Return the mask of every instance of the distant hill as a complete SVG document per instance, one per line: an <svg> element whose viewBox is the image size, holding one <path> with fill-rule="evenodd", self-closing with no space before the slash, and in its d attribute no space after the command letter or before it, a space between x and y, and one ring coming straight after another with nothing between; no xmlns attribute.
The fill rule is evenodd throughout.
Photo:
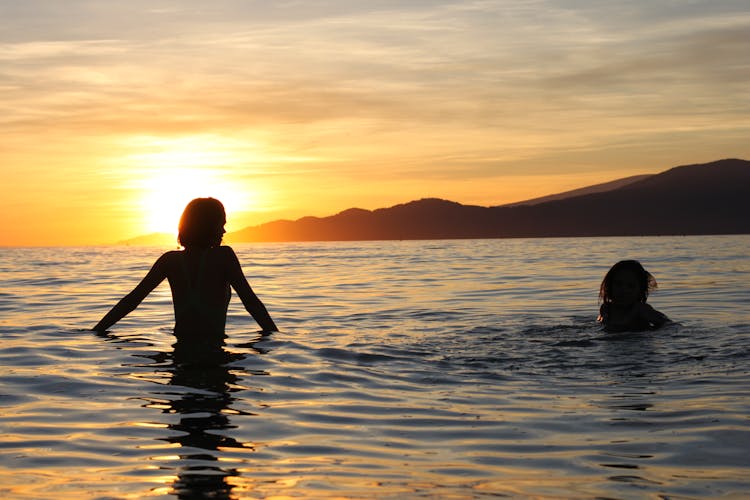
<svg viewBox="0 0 750 500"><path fill-rule="evenodd" d="M177 247L177 242L176 235L167 233L152 233L150 234L136 237L124 240L118 242L117 245L134 246L154 246Z"/></svg>
<svg viewBox="0 0 750 500"><path fill-rule="evenodd" d="M550 201L554 201L589 194L611 191L651 176L653 174L646 174L644 175L638 175L607 182L564 192L523 201L502 205L508 207L527 205L534 205Z"/></svg>
<svg viewBox="0 0 750 500"><path fill-rule="evenodd" d="M295 221L281 220L247 228L227 235L227 240L232 242L421 239L533 237L719 234L737 234L750 233L750 162L738 159L726 159L706 164L681 166L658 174L626 179L508 206L485 207L461 204L441 199L424 199L373 211L353 208L328 217L305 217Z"/></svg>

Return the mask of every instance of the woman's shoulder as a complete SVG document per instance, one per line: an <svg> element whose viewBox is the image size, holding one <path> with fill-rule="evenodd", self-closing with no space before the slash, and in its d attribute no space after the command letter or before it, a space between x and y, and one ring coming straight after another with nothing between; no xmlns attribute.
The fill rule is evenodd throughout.
<svg viewBox="0 0 750 500"><path fill-rule="evenodd" d="M173 259L182 258L182 257L186 252L185 250L181 249L174 249L176 250L171 250L167 251L162 254L161 258L168 259Z"/></svg>
<svg viewBox="0 0 750 500"><path fill-rule="evenodd" d="M233 261L237 260L236 254L232 247L227 245L222 245L214 248L212 250L215 254L219 256L219 258L225 261Z"/></svg>
<svg viewBox="0 0 750 500"><path fill-rule="evenodd" d="M165 252L157 259L156 264L159 265L169 266L172 265L182 258L184 251L178 250L172 250Z"/></svg>
<svg viewBox="0 0 750 500"><path fill-rule="evenodd" d="M171 250L165 252L158 258L157 262L161 261L162 262L167 262L172 261L178 258L179 258L180 255L184 253L183 251L179 250Z"/></svg>

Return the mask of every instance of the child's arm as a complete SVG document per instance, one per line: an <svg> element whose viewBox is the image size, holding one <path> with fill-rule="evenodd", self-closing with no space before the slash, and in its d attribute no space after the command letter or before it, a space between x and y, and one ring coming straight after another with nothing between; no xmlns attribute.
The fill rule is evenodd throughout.
<svg viewBox="0 0 750 500"><path fill-rule="evenodd" d="M165 279L166 273L164 262L167 254L164 254L156 261L148 273L136 287L116 304L93 328L94 331L103 332L136 308L149 293Z"/></svg>
<svg viewBox="0 0 750 500"><path fill-rule="evenodd" d="M240 298L245 308L248 312L264 331L278 331L276 326L270 315L262 302L256 295L250 286L242 271L241 266L237 257L233 250L229 247L225 247L227 253L229 282Z"/></svg>
<svg viewBox="0 0 750 500"><path fill-rule="evenodd" d="M599 310L599 314L597 318L597 322L604 324L608 323L608 309L607 304L602 304Z"/></svg>
<svg viewBox="0 0 750 500"><path fill-rule="evenodd" d="M656 310L648 304L644 303L645 304L641 304L639 314L651 324L655 328L659 328L672 321L666 316L666 315Z"/></svg>

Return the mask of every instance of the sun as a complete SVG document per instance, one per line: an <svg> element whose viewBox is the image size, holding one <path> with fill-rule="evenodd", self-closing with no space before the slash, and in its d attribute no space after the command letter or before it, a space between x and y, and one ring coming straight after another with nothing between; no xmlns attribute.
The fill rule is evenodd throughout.
<svg viewBox="0 0 750 500"><path fill-rule="evenodd" d="M147 233L161 233L176 234L180 215L189 201L198 197L212 197L222 201L230 218L233 212L247 211L252 208L257 201L252 190L242 183L240 178L232 178L232 173L242 161L230 152L223 150L215 144L202 141L182 141L160 142L152 147L150 151L129 157L140 173L136 184L143 223L143 230Z"/></svg>

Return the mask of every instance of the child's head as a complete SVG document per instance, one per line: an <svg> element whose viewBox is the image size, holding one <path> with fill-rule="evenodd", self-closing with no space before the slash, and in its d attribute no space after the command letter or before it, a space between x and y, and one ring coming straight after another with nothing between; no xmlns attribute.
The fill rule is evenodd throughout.
<svg viewBox="0 0 750 500"><path fill-rule="evenodd" d="M645 303L650 292L657 287L657 283L653 276L647 271L643 267L638 261L632 260L624 260L617 263L608 271L603 280L600 287L599 298L602 303L622 303L626 304L640 302Z"/></svg>
<svg viewBox="0 0 750 500"><path fill-rule="evenodd" d="M197 198L188 203L180 219L179 226L178 241L185 248L192 247L205 248L220 246L224 231L224 226L226 222L225 210L221 202L213 198Z"/></svg>

